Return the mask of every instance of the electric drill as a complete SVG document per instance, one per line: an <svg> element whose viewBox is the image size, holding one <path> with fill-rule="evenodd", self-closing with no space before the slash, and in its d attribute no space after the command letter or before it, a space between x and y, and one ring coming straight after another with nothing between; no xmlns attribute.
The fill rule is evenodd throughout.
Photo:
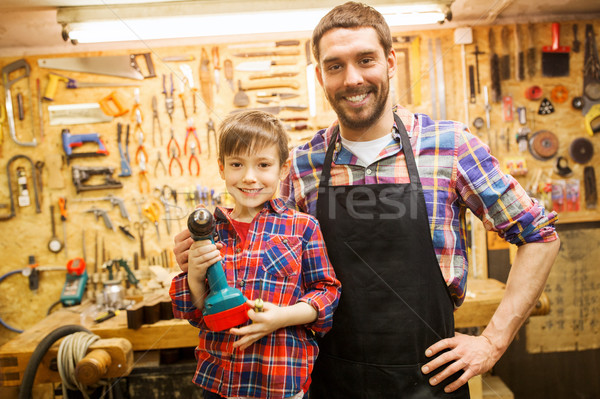
<svg viewBox="0 0 600 399"><path fill-rule="evenodd" d="M209 294L204 301L204 308L203 312L204 320L209 329L216 331L222 331L244 323L249 319L247 312L250 307L246 303L247 300L240 290L228 286L223 268L220 261L208 267L207 274L207 278L210 290ZM214 234L215 222L211 212L204 208L200 208L191 213L188 219L188 228L194 241L207 240L214 244Z"/></svg>

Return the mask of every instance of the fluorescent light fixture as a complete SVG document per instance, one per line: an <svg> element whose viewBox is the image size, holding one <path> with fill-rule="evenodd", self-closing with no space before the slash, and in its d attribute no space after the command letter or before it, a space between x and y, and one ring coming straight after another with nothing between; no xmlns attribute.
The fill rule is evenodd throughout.
<svg viewBox="0 0 600 399"><path fill-rule="evenodd" d="M131 15L121 16L118 9L109 9L110 13L102 19L94 20L92 12L87 20L73 18L68 21L58 21L68 28L69 38L80 43L91 43L203 37L218 36L233 36L245 34L255 34L311 31L330 8L315 8L299 10L281 9L271 11L219 13L196 15L169 15L136 17ZM431 24L445 21L449 8L448 0L444 0L441 4L435 2L374 6L384 16L391 27ZM151 4L146 8L153 8Z"/></svg>

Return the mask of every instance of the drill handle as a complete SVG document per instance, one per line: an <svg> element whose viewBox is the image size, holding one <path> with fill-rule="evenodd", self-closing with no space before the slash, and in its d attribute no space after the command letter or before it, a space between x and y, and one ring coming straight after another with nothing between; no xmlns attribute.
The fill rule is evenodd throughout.
<svg viewBox="0 0 600 399"><path fill-rule="evenodd" d="M216 292L227 288L228 286L225 273L220 260L212 265L207 269L207 278L211 292ZM201 246L204 246L214 244L214 239L204 239L198 240L193 237Z"/></svg>

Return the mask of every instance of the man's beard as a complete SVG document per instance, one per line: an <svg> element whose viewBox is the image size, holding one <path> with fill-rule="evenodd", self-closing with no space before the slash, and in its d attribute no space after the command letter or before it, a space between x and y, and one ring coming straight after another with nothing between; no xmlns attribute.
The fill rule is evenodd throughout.
<svg viewBox="0 0 600 399"><path fill-rule="evenodd" d="M336 113L340 124L350 129L356 130L369 128L381 117L387 104L387 100L389 93L389 81L386 80L384 86L379 91L376 86L371 86L367 89L369 93L377 98L374 104L370 106L370 113L365 116L358 116L352 117L351 112L347 112L340 104L344 101L343 97L350 97L360 93L355 93L347 92L335 95L332 99L326 92L326 96L330 104ZM364 93L364 90L360 92Z"/></svg>

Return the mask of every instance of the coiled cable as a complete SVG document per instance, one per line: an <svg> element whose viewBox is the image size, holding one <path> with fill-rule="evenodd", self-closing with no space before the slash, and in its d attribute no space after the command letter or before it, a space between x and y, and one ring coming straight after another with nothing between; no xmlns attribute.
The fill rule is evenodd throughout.
<svg viewBox="0 0 600 399"><path fill-rule="evenodd" d="M63 398L67 398L67 390L80 390L85 399L89 399L86 385L78 381L75 377L75 370L78 363L86 356L89 346L100 339L100 336L87 332L77 332L70 335L66 336L60 344L57 356L57 364L62 383Z"/></svg>

